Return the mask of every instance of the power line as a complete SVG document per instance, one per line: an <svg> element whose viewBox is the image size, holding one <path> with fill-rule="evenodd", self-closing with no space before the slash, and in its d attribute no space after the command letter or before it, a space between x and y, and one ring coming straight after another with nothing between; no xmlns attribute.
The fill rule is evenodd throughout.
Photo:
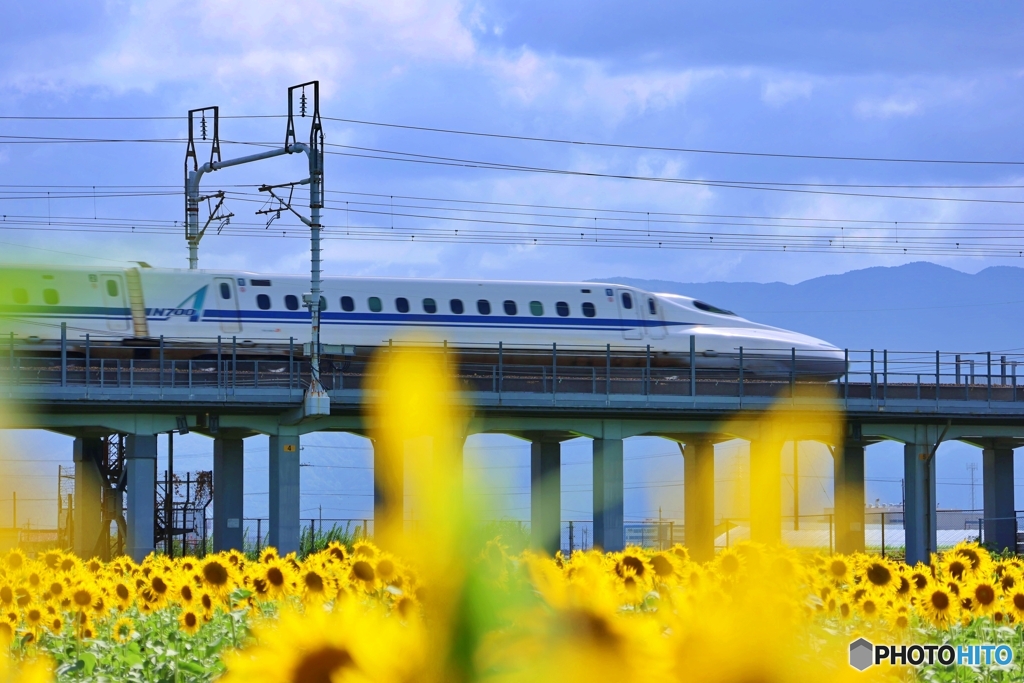
<svg viewBox="0 0 1024 683"><path fill-rule="evenodd" d="M323 117L324 120L358 125L443 134L572 146L713 155L810 160L916 164L1022 166L1024 161L996 160L884 157L764 152L702 148L603 142L588 140L577 140L435 127L336 117ZM0 120L45 121L179 121L188 120L185 116L0 116ZM285 118L285 115L222 115L222 119L264 119Z"/></svg>

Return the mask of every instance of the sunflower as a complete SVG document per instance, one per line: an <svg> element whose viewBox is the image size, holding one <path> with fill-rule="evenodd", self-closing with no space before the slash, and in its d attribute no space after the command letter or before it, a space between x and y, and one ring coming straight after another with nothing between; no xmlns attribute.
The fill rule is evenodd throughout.
<svg viewBox="0 0 1024 683"><path fill-rule="evenodd" d="M325 554L332 560L340 562L345 562L348 558L348 553L345 547L337 541L331 541L325 550Z"/></svg>
<svg viewBox="0 0 1024 683"><path fill-rule="evenodd" d="M127 617L120 617L114 624L112 628L112 634L115 641L121 644L125 643L132 639L135 629L135 625L132 619Z"/></svg>
<svg viewBox="0 0 1024 683"><path fill-rule="evenodd" d="M374 559L378 553L377 548L371 543L365 540L359 540L352 544L352 554L357 557Z"/></svg>
<svg viewBox="0 0 1024 683"><path fill-rule="evenodd" d="M184 609L179 616L179 625L181 630L190 636L195 635L202 625L202 621L201 617L195 610L189 609Z"/></svg>
<svg viewBox="0 0 1024 683"><path fill-rule="evenodd" d="M55 635L60 635L64 629L64 623L63 618L59 615L52 615L46 620L45 624L48 630Z"/></svg>
<svg viewBox="0 0 1024 683"><path fill-rule="evenodd" d="M922 591L919 606L924 615L937 627L945 627L957 619L959 606L959 600L957 596L941 584L933 584Z"/></svg>
<svg viewBox="0 0 1024 683"><path fill-rule="evenodd" d="M1006 607L1010 614L1014 616L1019 621L1024 620L1024 586L1019 584L1014 589L1006 593L1004 599Z"/></svg>
<svg viewBox="0 0 1024 683"><path fill-rule="evenodd" d="M111 593L119 608L123 610L128 608L134 602L134 593L133 584L126 581L120 580L113 583Z"/></svg>
<svg viewBox="0 0 1024 683"><path fill-rule="evenodd" d="M234 565L218 556L214 556L205 560L200 567L200 572L203 582L203 586L216 595L225 595L231 591L235 583L233 579Z"/></svg>
<svg viewBox="0 0 1024 683"><path fill-rule="evenodd" d="M70 597L74 608L80 611L91 608L98 595L98 591L95 587L88 584L82 583L72 589Z"/></svg>
<svg viewBox="0 0 1024 683"><path fill-rule="evenodd" d="M183 582L176 582L171 591L171 598L179 604L186 607L190 605L195 601L197 592L189 581Z"/></svg>
<svg viewBox="0 0 1024 683"><path fill-rule="evenodd" d="M37 627L42 623L46 616L46 612L42 606L38 605L31 605L24 611L24 618L26 625L33 628Z"/></svg>
<svg viewBox="0 0 1024 683"><path fill-rule="evenodd" d="M15 571L19 571L24 567L26 560L24 553L19 549L16 548L9 551L5 559L6 566Z"/></svg>
<svg viewBox="0 0 1024 683"><path fill-rule="evenodd" d="M276 548L271 547L267 547L261 551L259 558L259 563L267 563L276 560L280 559Z"/></svg>
<svg viewBox="0 0 1024 683"><path fill-rule="evenodd" d="M165 573L159 572L155 572L148 577L146 588L152 596L151 602L155 605L153 606L158 609L167 604L171 591L171 586L169 577Z"/></svg>
<svg viewBox="0 0 1024 683"><path fill-rule="evenodd" d="M727 548L718 555L715 561L718 573L722 577L727 579L734 578L738 575L743 567L744 562L740 554L731 548Z"/></svg>
<svg viewBox="0 0 1024 683"><path fill-rule="evenodd" d="M330 577L323 571L313 567L302 569L299 575L298 584L302 594L303 601L310 605L324 602L332 597L334 587Z"/></svg>
<svg viewBox="0 0 1024 683"><path fill-rule="evenodd" d="M940 561L940 566L944 575L950 579L957 581L963 581L971 571L971 564L969 559L949 552L944 554Z"/></svg>
<svg viewBox="0 0 1024 683"><path fill-rule="evenodd" d="M295 572L290 564L277 558L268 560L256 569L256 577L266 583L266 591L269 598L275 599L287 594L293 589L295 581Z"/></svg>
<svg viewBox="0 0 1024 683"><path fill-rule="evenodd" d="M850 566L848 560L844 556L836 555L828 562L827 571L828 578L838 584L842 584L849 583L851 578Z"/></svg>
<svg viewBox="0 0 1024 683"><path fill-rule="evenodd" d="M879 560L870 563L863 568L863 576L865 580L873 586L879 589L888 589L893 585L894 577L894 571L885 560Z"/></svg>
<svg viewBox="0 0 1024 683"><path fill-rule="evenodd" d="M15 623L5 619L0 619L0 642L9 648L15 637Z"/></svg>
<svg viewBox="0 0 1024 683"><path fill-rule="evenodd" d="M962 594L971 600L971 610L974 614L981 615L988 615L995 611L999 606L999 595L998 584L982 578L977 578L965 587Z"/></svg>

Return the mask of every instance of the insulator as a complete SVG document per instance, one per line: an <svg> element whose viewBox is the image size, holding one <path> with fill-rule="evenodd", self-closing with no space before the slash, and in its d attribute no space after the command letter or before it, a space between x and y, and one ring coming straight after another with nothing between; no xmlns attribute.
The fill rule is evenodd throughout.
<svg viewBox="0 0 1024 683"><path fill-rule="evenodd" d="M202 140L206 140L207 136L207 125L205 115L201 119L201 134Z"/></svg>
<svg viewBox="0 0 1024 683"><path fill-rule="evenodd" d="M306 114L307 99L304 88L303 88L300 95L300 116L305 118Z"/></svg>

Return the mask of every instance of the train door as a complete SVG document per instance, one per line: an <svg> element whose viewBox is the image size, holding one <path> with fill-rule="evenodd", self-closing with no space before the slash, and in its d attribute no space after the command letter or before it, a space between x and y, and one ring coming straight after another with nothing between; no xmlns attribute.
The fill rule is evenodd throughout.
<svg viewBox="0 0 1024 683"><path fill-rule="evenodd" d="M115 331L127 331L129 328L130 314L122 275L115 273L100 273L100 287L102 291L108 329Z"/></svg>
<svg viewBox="0 0 1024 683"><path fill-rule="evenodd" d="M666 335L666 331L661 314L660 306L656 298L647 294L644 298L643 310L644 316L648 323L646 328L648 335L651 339L663 339Z"/></svg>
<svg viewBox="0 0 1024 683"><path fill-rule="evenodd" d="M627 326L623 331L624 339L642 339L643 335L642 322L642 313L639 306L639 302L633 292L629 290L621 289L618 292L618 303L621 321Z"/></svg>
<svg viewBox="0 0 1024 683"><path fill-rule="evenodd" d="M216 278L214 284L214 298L217 303L221 331L227 333L236 333L242 330L235 280L231 278Z"/></svg>

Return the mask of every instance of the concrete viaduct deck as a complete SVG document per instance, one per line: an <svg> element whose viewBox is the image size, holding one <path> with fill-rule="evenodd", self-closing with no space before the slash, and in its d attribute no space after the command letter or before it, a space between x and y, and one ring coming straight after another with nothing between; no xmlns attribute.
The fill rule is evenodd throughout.
<svg viewBox="0 0 1024 683"><path fill-rule="evenodd" d="M794 373L787 378L759 379L719 372L713 375L690 368L652 368L650 364L613 364L610 351L606 367L510 366L483 363L452 365L465 391L457 398L472 409L466 435L501 432L531 441L531 526L536 544L551 551L558 547L560 442L580 436L593 438L594 544L612 550L623 547L623 440L633 436L658 436L680 443L684 459L685 537L694 557L705 560L714 553L714 443L736 438L750 441L752 539L770 543L781 540L781 450L787 440L814 440L830 445L834 455L836 549L844 553L864 548L864 448L883 439L904 443L906 545L908 562L928 561L936 546L935 452L942 441L959 440L984 448L983 475L986 538L1002 547L1016 547L1012 449L1024 443L1024 392L1017 387L1017 360L1000 357L996 371L988 353L985 373L968 372L960 354L916 354L901 366L895 353L880 352L884 365L851 358L848 375L831 382L805 380ZM101 360L62 357L58 358L14 358L0 373L0 396L11 405L2 427L51 430L75 437L77 499L89 510L99 506L82 497L99 496L92 459L101 438L112 433L126 434L127 548L138 559L153 550L156 435L174 430L191 430L214 439L214 544L217 549L241 547L243 438L258 434L270 436L270 542L286 552L299 548L299 441L304 434L322 431L373 433L363 407L375 397L361 388L367 365L351 360L337 366L326 379L333 407L330 416L302 417L301 402L307 369L299 360Z"/></svg>

